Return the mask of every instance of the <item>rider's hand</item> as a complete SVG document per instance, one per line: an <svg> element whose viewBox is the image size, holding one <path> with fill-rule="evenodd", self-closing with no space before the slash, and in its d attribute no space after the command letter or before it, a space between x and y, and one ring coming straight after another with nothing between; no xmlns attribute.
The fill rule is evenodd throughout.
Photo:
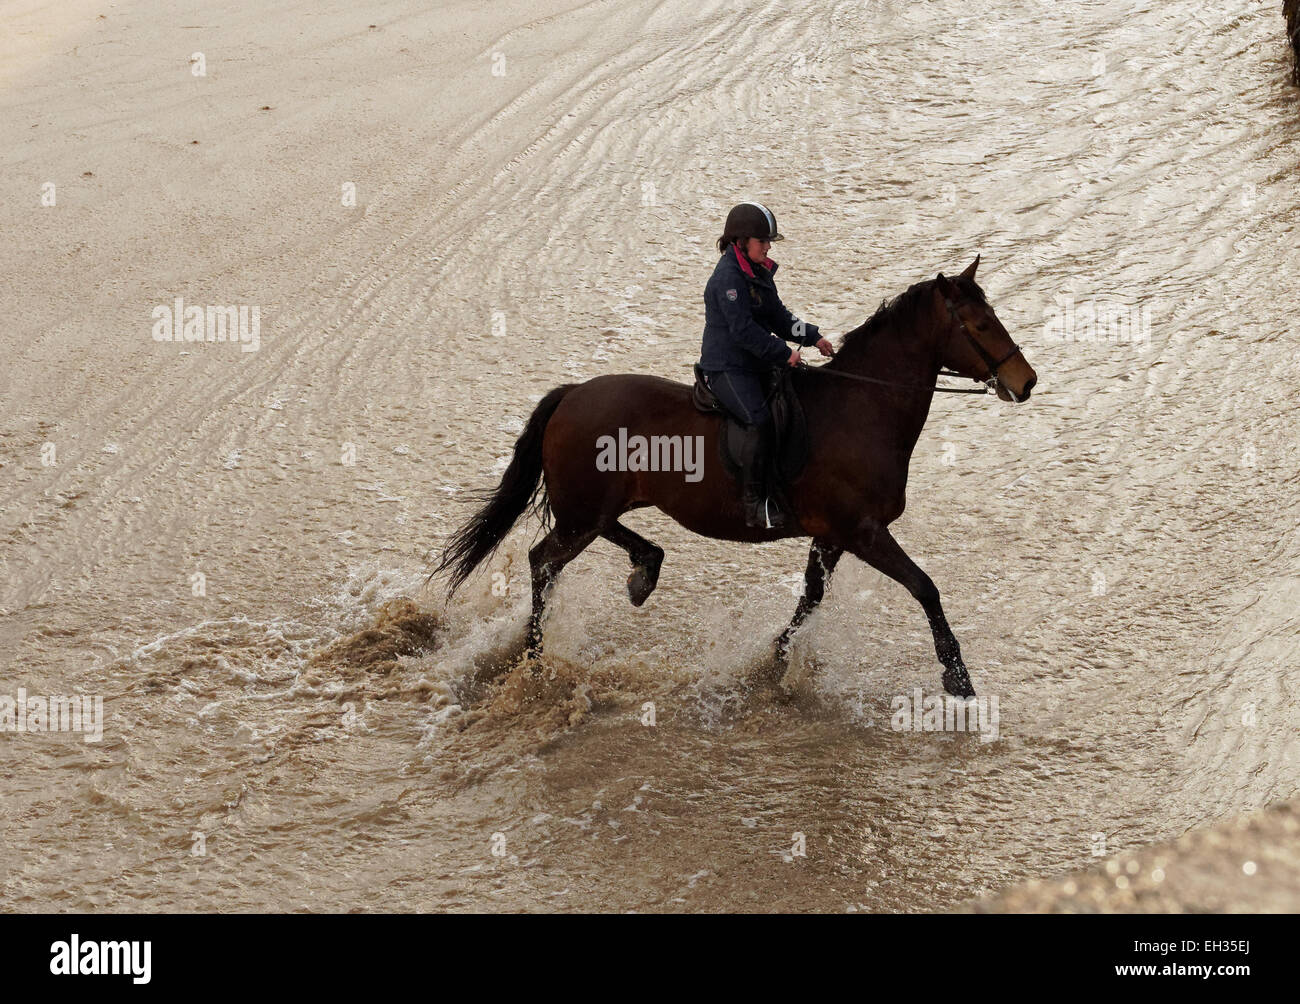
<svg viewBox="0 0 1300 1004"><path fill-rule="evenodd" d="M795 367L799 365L800 361L800 354L798 349L791 349L791 354L788 360L788 365Z"/></svg>
<svg viewBox="0 0 1300 1004"><path fill-rule="evenodd" d="M835 351L833 346L828 339L822 338L815 344L822 356L829 357L834 355Z"/></svg>

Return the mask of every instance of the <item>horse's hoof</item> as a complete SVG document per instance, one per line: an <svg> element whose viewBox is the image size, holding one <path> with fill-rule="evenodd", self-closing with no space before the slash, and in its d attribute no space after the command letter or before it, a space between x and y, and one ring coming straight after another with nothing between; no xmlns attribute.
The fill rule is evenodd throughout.
<svg viewBox="0 0 1300 1004"><path fill-rule="evenodd" d="M637 565L629 576L627 582L627 588L630 601L634 606L639 607L647 600L657 585L660 563L655 561L653 564Z"/></svg>
<svg viewBox="0 0 1300 1004"><path fill-rule="evenodd" d="M968 673L964 667L947 668L942 675L942 681L945 691L952 696L962 698L971 698L976 696L973 686Z"/></svg>
<svg viewBox="0 0 1300 1004"><path fill-rule="evenodd" d="M649 580L644 568L638 566L629 576L627 582L627 589L630 601L636 607L642 606L653 590L653 585Z"/></svg>

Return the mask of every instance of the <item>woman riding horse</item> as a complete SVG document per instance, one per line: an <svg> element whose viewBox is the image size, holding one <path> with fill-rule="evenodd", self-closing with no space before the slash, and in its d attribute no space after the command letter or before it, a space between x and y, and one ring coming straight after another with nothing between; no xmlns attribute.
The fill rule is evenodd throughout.
<svg viewBox="0 0 1300 1004"><path fill-rule="evenodd" d="M690 443L717 445L723 420L693 407L691 386L647 374L611 374L554 388L534 407L498 487L481 498L481 507L449 540L436 572L451 571L449 594L492 555L530 505L553 526L529 552L533 605L526 638L529 653L541 653L545 602L559 572L599 536L627 552L633 567L627 583L629 600L640 607L656 588L665 551L621 522L625 513L653 505L691 532L717 539L758 542L797 536L812 537L803 596L776 645L777 661L785 661L793 635L823 599L825 586L843 553L850 553L905 586L927 616L947 693L966 698L975 692L934 582L904 551L887 527L903 513L910 458L931 406L940 372L951 372L989 385L1003 401L1027 401L1038 378L974 280L978 259L959 275L917 282L845 335L832 362L814 370L796 369L792 375L812 446L807 464L789 486L793 517L781 528L745 526L735 481L719 462L687 475L673 464L633 462L606 467L598 461L608 442ZM744 283L734 287L739 304Z"/></svg>

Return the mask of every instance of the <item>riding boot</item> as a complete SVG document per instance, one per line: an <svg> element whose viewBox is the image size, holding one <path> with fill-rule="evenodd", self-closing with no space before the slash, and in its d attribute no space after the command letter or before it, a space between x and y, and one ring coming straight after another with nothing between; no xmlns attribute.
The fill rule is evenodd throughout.
<svg viewBox="0 0 1300 1004"><path fill-rule="evenodd" d="M740 457L742 488L742 500L746 524L750 527L777 528L784 525L786 519L777 499L770 497L766 490L766 471L771 438L769 425L747 425Z"/></svg>

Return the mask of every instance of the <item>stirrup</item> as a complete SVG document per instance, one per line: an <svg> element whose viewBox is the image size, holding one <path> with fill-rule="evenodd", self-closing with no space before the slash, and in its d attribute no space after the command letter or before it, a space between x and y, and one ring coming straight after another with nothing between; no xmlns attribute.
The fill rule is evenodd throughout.
<svg viewBox="0 0 1300 1004"><path fill-rule="evenodd" d="M762 500L761 510L756 506L745 506L745 521L747 526L769 530L782 527L788 522L788 517L779 504L773 504L772 496L765 496ZM756 518L751 520L751 514ZM757 518L761 515L761 521Z"/></svg>
<svg viewBox="0 0 1300 1004"><path fill-rule="evenodd" d="M764 509L765 519L767 523L766 529L770 529L783 527L789 522L790 516L779 504L774 506L771 505L771 497L769 496L764 499ZM774 523L771 514L774 514L776 518Z"/></svg>

